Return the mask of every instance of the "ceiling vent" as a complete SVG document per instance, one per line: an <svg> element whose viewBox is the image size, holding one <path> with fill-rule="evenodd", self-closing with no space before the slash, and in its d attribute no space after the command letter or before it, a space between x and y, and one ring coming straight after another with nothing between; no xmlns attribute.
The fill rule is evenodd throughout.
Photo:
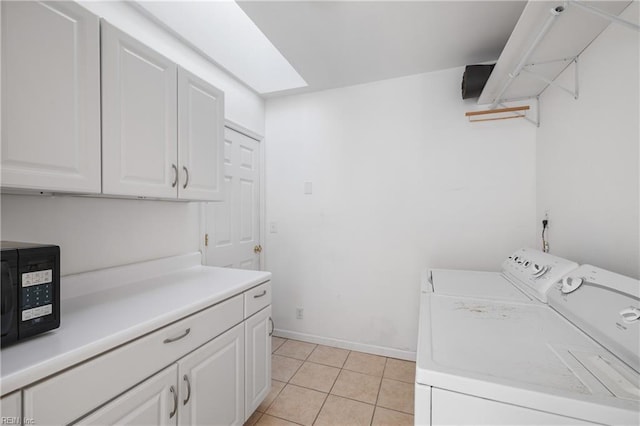
<svg viewBox="0 0 640 426"><path fill-rule="evenodd" d="M462 98L467 99L478 98L481 94L484 87L495 65L494 63L490 65L467 65L464 72L462 80Z"/></svg>

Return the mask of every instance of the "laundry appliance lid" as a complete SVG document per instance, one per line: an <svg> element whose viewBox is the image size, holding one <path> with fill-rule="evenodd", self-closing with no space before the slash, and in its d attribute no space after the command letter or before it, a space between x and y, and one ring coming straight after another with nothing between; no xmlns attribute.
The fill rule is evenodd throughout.
<svg viewBox="0 0 640 426"><path fill-rule="evenodd" d="M639 381L638 373L624 364L548 306L541 304L499 301L490 301L485 299L422 293L416 383L554 413L574 418L607 423L613 418L623 423L636 424L640 407L640 397L634 393ZM579 360L588 358L601 359L628 384L626 393L607 388L595 375L603 373L588 369Z"/></svg>
<svg viewBox="0 0 640 426"><path fill-rule="evenodd" d="M496 299L503 300L529 301L533 299L526 295L511 283L503 274L498 272L434 269L431 273L434 292L440 294Z"/></svg>

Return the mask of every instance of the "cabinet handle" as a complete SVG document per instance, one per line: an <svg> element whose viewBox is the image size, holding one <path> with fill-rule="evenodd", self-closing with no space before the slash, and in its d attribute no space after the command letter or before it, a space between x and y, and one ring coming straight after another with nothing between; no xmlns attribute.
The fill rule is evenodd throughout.
<svg viewBox="0 0 640 426"><path fill-rule="evenodd" d="M188 402L190 398L191 392L191 387L188 375L185 374L182 379L186 382L187 386L187 395L185 399L183 401L183 405L186 405Z"/></svg>
<svg viewBox="0 0 640 426"><path fill-rule="evenodd" d="M187 328L182 335L176 337L170 338L165 339L163 343L167 344L170 343L174 342L183 338L187 336L190 332L190 328Z"/></svg>
<svg viewBox="0 0 640 426"><path fill-rule="evenodd" d="M270 337L273 336L274 329L275 327L274 322L270 316L269 319L269 320L271 324L271 332L270 330L269 335Z"/></svg>
<svg viewBox="0 0 640 426"><path fill-rule="evenodd" d="M178 398L177 393L174 386L171 386L170 389L171 394L172 392L173 397L174 407L171 413L170 414L170 419L174 417L175 416L178 409Z"/></svg>
<svg viewBox="0 0 640 426"><path fill-rule="evenodd" d="M261 294L254 295L253 297L255 298L259 298L265 296L267 292L266 288Z"/></svg>
<svg viewBox="0 0 640 426"><path fill-rule="evenodd" d="M183 169L185 172L186 178L185 182L183 186L183 189L186 189L187 186L189 181L189 174L188 169L184 166L183 165Z"/></svg>
<svg viewBox="0 0 640 426"><path fill-rule="evenodd" d="M174 164L172 164L172 167L174 171L175 175L174 180L172 184L172 187L176 187L176 186L178 182L178 169L176 165Z"/></svg>

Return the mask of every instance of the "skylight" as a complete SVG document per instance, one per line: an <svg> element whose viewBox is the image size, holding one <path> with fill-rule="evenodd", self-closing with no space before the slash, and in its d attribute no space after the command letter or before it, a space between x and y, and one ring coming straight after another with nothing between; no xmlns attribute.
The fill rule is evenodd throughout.
<svg viewBox="0 0 640 426"><path fill-rule="evenodd" d="M194 46L215 62L259 93L262 94L307 86L306 82L245 13L234 1L137 1L138 5Z"/></svg>

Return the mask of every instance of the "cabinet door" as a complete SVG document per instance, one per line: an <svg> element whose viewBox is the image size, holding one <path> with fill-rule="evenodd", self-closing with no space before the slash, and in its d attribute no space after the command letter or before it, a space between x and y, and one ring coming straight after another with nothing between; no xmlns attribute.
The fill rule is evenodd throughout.
<svg viewBox="0 0 640 426"><path fill-rule="evenodd" d="M224 105L224 93L180 67L178 73L178 139L179 153L178 157L181 176L178 194L180 199L215 201L222 199L223 193Z"/></svg>
<svg viewBox="0 0 640 426"><path fill-rule="evenodd" d="M185 357L178 363L179 367L180 394L179 425L242 425L244 421L244 324L240 324Z"/></svg>
<svg viewBox="0 0 640 426"><path fill-rule="evenodd" d="M100 70L99 19L77 4L70 2L2 2L2 61L2 133L1 178L3 187L47 191L100 193Z"/></svg>
<svg viewBox="0 0 640 426"><path fill-rule="evenodd" d="M175 425L177 421L177 413L179 401L177 385L177 364L173 365L141 383L80 421L79 424L94 425Z"/></svg>
<svg viewBox="0 0 640 426"><path fill-rule="evenodd" d="M177 67L174 63L103 20L102 27L102 122L103 194L165 198L176 198L178 181L177 143Z"/></svg>
<svg viewBox="0 0 640 426"><path fill-rule="evenodd" d="M271 306L268 306L245 321L245 350L246 354L245 359L245 421L249 417L262 402L269 392L271 384L271 342L270 333Z"/></svg>
<svg viewBox="0 0 640 426"><path fill-rule="evenodd" d="M3 424L17 424L21 424L18 422L11 423L9 420L5 423L4 419L15 419L21 418L21 391L17 391L13 393L3 397L0 400L0 411L3 420Z"/></svg>

